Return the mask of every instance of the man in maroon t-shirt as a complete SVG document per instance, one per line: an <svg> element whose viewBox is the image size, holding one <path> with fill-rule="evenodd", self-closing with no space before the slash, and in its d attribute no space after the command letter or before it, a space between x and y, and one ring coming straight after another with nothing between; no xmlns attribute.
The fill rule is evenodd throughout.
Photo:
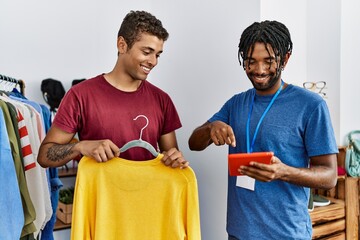
<svg viewBox="0 0 360 240"><path fill-rule="evenodd" d="M142 148L133 148L120 153L120 147L132 140L141 139L151 144L157 151L161 151L164 155L163 160L164 164L173 167L187 167L188 163L184 158L178 147L175 130L181 127L181 123L175 107L170 97L164 92L146 80L148 75L158 62L158 58L163 51L163 46L168 37L168 33L156 17L145 11L132 11L125 16L119 31L117 43L118 57L115 66L111 72L99 75L75 85L67 93L61 103L52 125L41 145L39 150L38 161L42 167L54 167L61 166L80 155L90 156L100 162L105 162L114 157L119 157L131 160L147 160L155 157L147 150ZM77 132L80 142L70 142Z"/></svg>

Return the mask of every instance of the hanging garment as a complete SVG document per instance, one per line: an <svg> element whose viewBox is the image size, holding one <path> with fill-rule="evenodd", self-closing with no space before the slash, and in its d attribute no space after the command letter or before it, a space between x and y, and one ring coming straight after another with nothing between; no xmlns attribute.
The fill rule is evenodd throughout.
<svg viewBox="0 0 360 240"><path fill-rule="evenodd" d="M166 167L160 159L164 156L160 154L155 159L146 161L131 161L119 158L114 158L104 163L99 163L88 157L83 157L80 161L76 180L73 210L71 236L71 240L99 240L103 239L110 240L124 240L145 239L168 240L201 240L197 182L195 174L190 167L183 169Z"/></svg>
<svg viewBox="0 0 360 240"><path fill-rule="evenodd" d="M4 101L0 100L0 107L4 114L5 123L6 123L7 134L9 137L10 144L18 181L21 197L22 202L25 221L24 225L22 230L21 237L31 235L37 230L33 222L36 218L36 212L27 187L27 183L24 172L23 165L21 157L21 150L19 147L18 140L16 136L15 129L9 109L7 105Z"/></svg>
<svg viewBox="0 0 360 240"><path fill-rule="evenodd" d="M5 89L7 91L0 91L0 108L4 111L3 115L6 125L6 132L10 143L13 162L15 165L18 183L18 187L13 189L13 191L20 193L22 203L23 221L23 228L19 239L25 240L30 240L38 236L41 231L54 215L54 211L50 199L50 182L47 175L48 169L43 169L37 164L36 159L40 143L45 136L46 124L47 122L51 123L50 110L48 115L44 111L46 107L25 98L23 94L23 86L20 93L15 87L20 83L24 86L23 82L15 80L16 85L11 92ZM5 146L3 143L0 147L0 151L4 150ZM53 226L55 222L53 220L52 228L48 231L52 233ZM12 218L19 216L13 214ZM13 221L9 217L8 222Z"/></svg>
<svg viewBox="0 0 360 240"><path fill-rule="evenodd" d="M46 224L51 218L53 212L52 209L50 197L50 192L46 169L42 168L36 161L36 167L25 172L25 175L27 180L29 192L35 208L36 212L36 218L34 222L37 230L34 234L35 238L39 235L40 231L44 228ZM33 155L35 159L37 159L38 151L39 147L44 135L45 135L40 113L36 109L30 105L26 103L24 103L26 107L30 110L31 114L30 125L31 123L33 127L28 128L29 131L30 141L33 151Z"/></svg>
<svg viewBox="0 0 360 240"><path fill-rule="evenodd" d="M36 213L36 218L32 221L36 228L33 235L36 238L45 225L50 219L53 213L50 198L50 191L48 181L46 174L46 169L40 167L36 160L41 140L44 138L45 134L44 125L39 111L40 107L37 103L24 99L12 97L10 98L5 98L4 95L1 99L5 100L10 114L13 119L13 124L18 129L18 133L21 132L21 127L26 126L27 129L30 146L32 150L29 155L23 158L23 162L27 187L34 208ZM20 139L18 146L21 146L22 153L24 153L24 147L19 135L15 138Z"/></svg>
<svg viewBox="0 0 360 240"><path fill-rule="evenodd" d="M62 183L58 177L58 168L48 168L44 170L38 165L35 158L37 154L40 142L51 126L51 113L49 107L29 100L15 88L6 94L10 97L4 100L9 101L17 107L20 140L24 159L24 170L27 171L34 167L38 168L35 175L33 174L26 174L27 183L33 185L41 192L39 193L30 194L38 203L35 207L38 213L36 225L37 225L37 229L42 229L41 234L41 240L50 240L54 239L53 235L53 231L56 220L56 211L58 200L59 189L62 187ZM43 195L44 190L41 189L46 186L43 175L44 175L45 170L47 179L51 202L52 211L50 211L49 201L41 199L37 201L38 196L48 198L47 194ZM34 154L31 148L31 144L36 148ZM46 214L45 218L43 218L44 209ZM38 118L34 119L35 114L39 116ZM42 121L38 124L40 118ZM33 178L38 175L37 179ZM34 180L37 184L34 185ZM36 235L40 233L35 232Z"/></svg>
<svg viewBox="0 0 360 240"><path fill-rule="evenodd" d="M21 199L19 185L16 174L15 170L14 161L12 157L9 139L7 133L3 112L0 107L0 142L1 146L0 151L0 188L2 193L0 195L0 239L4 240L8 240L19 239L24 225L24 216Z"/></svg>

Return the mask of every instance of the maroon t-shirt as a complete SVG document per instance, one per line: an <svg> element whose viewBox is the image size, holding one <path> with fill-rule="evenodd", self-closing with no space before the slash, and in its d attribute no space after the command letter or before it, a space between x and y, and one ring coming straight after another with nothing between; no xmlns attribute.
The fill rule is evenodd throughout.
<svg viewBox="0 0 360 240"><path fill-rule="evenodd" d="M126 143L130 141L139 139L141 130L146 124L146 119L141 116L136 120L133 119L140 115L144 115L148 118L149 122L148 126L143 130L142 136L142 140L146 141L153 145L155 149L158 149L158 142L160 136L174 131L182 126L176 109L169 95L144 79L139 88L133 92L124 92L115 88L106 81L102 74L94 78L90 79L73 86L66 94L61 103L54 119L53 124L66 132L75 133L77 132L80 140L91 140L110 139L120 148ZM141 148L132 148L120 154L122 158L133 160L142 160L153 159L152 155L148 150Z"/></svg>

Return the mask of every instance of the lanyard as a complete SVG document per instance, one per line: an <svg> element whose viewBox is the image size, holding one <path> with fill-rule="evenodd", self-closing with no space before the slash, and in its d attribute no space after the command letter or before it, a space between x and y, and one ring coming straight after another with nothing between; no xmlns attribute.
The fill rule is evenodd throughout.
<svg viewBox="0 0 360 240"><path fill-rule="evenodd" d="M255 92L253 95L253 97L250 106L247 123L246 127L246 131L247 149L247 153L251 153L253 151L253 147L256 139L259 128L265 116L273 104L275 100L280 93L283 87L284 83L282 82L281 81L281 85L275 94L272 98L269 104L263 113L256 127L254 135L252 140L251 147L250 149L250 129L249 131L250 125L250 120L253 108L255 96Z"/></svg>

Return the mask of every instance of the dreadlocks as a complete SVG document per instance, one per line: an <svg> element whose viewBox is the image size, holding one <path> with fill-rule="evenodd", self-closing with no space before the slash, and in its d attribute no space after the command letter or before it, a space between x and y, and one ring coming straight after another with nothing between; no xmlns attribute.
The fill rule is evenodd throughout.
<svg viewBox="0 0 360 240"><path fill-rule="evenodd" d="M280 57L280 62L279 66L283 65L286 53L292 53L293 46L288 28L283 24L279 22L275 21L269 21L267 20L262 22L256 22L251 25L245 29L241 36L239 45L238 56L240 64L242 64L245 70L244 61L250 56L251 58L254 48L254 43L259 42L264 43L266 50L270 54L268 47L270 44L275 54L277 64ZM241 63L240 57L243 59Z"/></svg>

